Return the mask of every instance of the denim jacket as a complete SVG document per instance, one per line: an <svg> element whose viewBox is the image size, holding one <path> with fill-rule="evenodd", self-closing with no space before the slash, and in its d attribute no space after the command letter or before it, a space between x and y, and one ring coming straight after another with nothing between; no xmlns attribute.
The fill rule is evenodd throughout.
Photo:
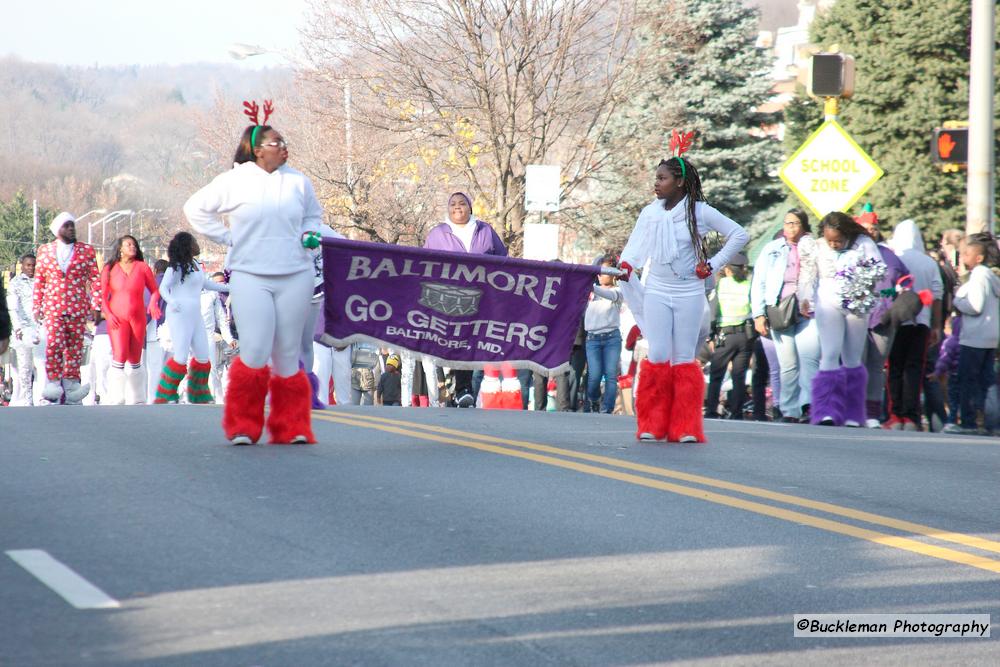
<svg viewBox="0 0 1000 667"><path fill-rule="evenodd" d="M752 317L765 316L765 306L777 304L784 284L784 277L787 266L790 247L785 238L778 238L768 243L762 250L757 259L753 274L750 295ZM805 235L798 241L798 249L800 257L800 269L797 281L797 290L800 300L804 298L811 299L815 281L815 275L809 275L808 267L815 265L811 262L802 260L816 255L816 242L810 235Z"/></svg>

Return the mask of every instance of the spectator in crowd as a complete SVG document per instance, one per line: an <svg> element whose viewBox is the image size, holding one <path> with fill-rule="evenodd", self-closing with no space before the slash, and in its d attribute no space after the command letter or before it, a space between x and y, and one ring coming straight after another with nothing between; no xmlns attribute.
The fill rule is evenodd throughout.
<svg viewBox="0 0 1000 667"><path fill-rule="evenodd" d="M620 326L620 313L623 301L622 291L616 286L615 276L601 274L593 288L593 293L584 315L588 375L587 392L591 412L613 413L617 395L619 362L622 345ZM543 382L536 382L536 400L547 393L547 377L543 377ZM606 256L599 261L602 268L617 268L615 260ZM603 399L601 389L603 381Z"/></svg>
<svg viewBox="0 0 1000 667"><path fill-rule="evenodd" d="M229 325L229 320L221 297L228 292L220 292L213 289L206 289L201 292L200 301L201 316L208 342L210 370L209 375L209 389L216 402L223 402L224 385L222 369L225 348L231 349L236 346L236 342L232 335ZM225 276L223 272L215 272L209 277L210 281L216 284L225 286Z"/></svg>
<svg viewBox="0 0 1000 667"><path fill-rule="evenodd" d="M957 272L964 273L965 269L961 260L961 255L962 241L965 235L961 229L947 229L941 234L940 247L941 259Z"/></svg>
<svg viewBox="0 0 1000 667"><path fill-rule="evenodd" d="M99 275L94 247L76 241L75 217L65 211L52 220L49 228L56 238L52 243L41 246L37 253L36 278L34 297L34 320L41 321L43 317L46 334L46 369L47 383L42 395L51 402L60 402L64 397L66 404L79 404L89 391L89 387L81 385L80 378L85 330L87 319L100 311L100 294Z"/></svg>
<svg viewBox="0 0 1000 667"><path fill-rule="evenodd" d="M102 395L102 403L109 405L134 404L144 402L145 392L145 377L141 370L141 361L146 338L147 304L151 316L157 319L160 315L158 288L152 270L145 262L138 241L129 234L117 239L112 247L110 256L101 273L102 315L108 323L108 332L111 344L112 358L106 377L107 395ZM150 296L145 299L147 290Z"/></svg>
<svg viewBox="0 0 1000 667"><path fill-rule="evenodd" d="M889 357L889 403L891 413L885 427L890 429L913 431L921 430L921 396L927 347L940 342L942 322L941 301L943 293L943 284L937 263L926 254L923 237L914 220L904 220L896 226L890 246L903 262L912 280L911 290L919 294L928 293L934 299L929 306L925 305L914 319L902 322L895 334Z"/></svg>
<svg viewBox="0 0 1000 667"><path fill-rule="evenodd" d="M764 246L757 260L751 286L751 312L757 333L763 337L770 335L773 341L780 370L780 391L774 394L785 422L808 421L811 401L812 381L819 368L820 349L818 328L815 319L809 311L803 312L798 306L802 300L812 298L815 280L814 270L817 245L812 234L808 216L802 209L791 209L785 214L781 236Z"/></svg>
<svg viewBox="0 0 1000 667"><path fill-rule="evenodd" d="M401 362L400 357L396 354L390 354L386 360L385 365L385 371L380 376L376 392L376 401L378 405L389 406L401 406L401 379L400 372Z"/></svg>
<svg viewBox="0 0 1000 667"><path fill-rule="evenodd" d="M799 305L804 316L815 312L820 334L820 369L813 381L811 419L813 424L859 427L865 420L865 395L868 377L862 361L868 330L868 311L845 307L841 280L837 275L839 271L856 267L863 261L871 262L872 268L884 267L877 244L853 218L842 212L831 212L823 218L814 269L808 269L809 274L818 276L814 299L804 299Z"/></svg>
<svg viewBox="0 0 1000 667"><path fill-rule="evenodd" d="M883 262L886 267L885 275L875 283L876 303L869 315L869 328L863 358L868 376L866 392L866 416L865 425L869 428L880 428L882 423L886 380L885 364L892 346L897 327L890 322L882 324L883 316L893 303L892 296L882 296L882 292L894 289L898 281L908 274L908 270L901 258L885 243L880 228L878 215L874 211L872 205L869 203L865 205L863 213L855 219L866 231L876 243Z"/></svg>
<svg viewBox="0 0 1000 667"><path fill-rule="evenodd" d="M14 352L17 372L14 378L13 394L10 406L29 406L34 403L36 392L40 396L40 391L44 383L44 363L37 364L36 360L42 359L42 326L33 317L34 283L36 259L34 254L28 253L20 258L21 272L11 280L4 305L8 308L12 326L11 343Z"/></svg>
<svg viewBox="0 0 1000 667"><path fill-rule="evenodd" d="M719 404L721 388L725 376L731 365L731 375L732 388L728 395L727 404L731 419L739 420L743 418L743 405L746 395L746 375L756 342L757 336L751 316L750 295L751 282L747 272L747 257L738 252L723 269L723 276L718 282L716 289L718 308L714 329L714 348L710 363L710 377L705 402L705 417L710 418L719 418Z"/></svg>
<svg viewBox="0 0 1000 667"><path fill-rule="evenodd" d="M983 409L988 388L996 381L994 366L995 351L1000 340L1000 280L988 266L996 265L997 245L990 235L976 235L967 238L961 254L963 265L969 273L969 280L960 287L955 297L954 306L963 315L959 343L958 379L960 387L960 428L946 428L947 432L971 433L977 431L977 412Z"/></svg>
<svg viewBox="0 0 1000 667"><path fill-rule="evenodd" d="M942 344L935 364L933 373L939 383L944 382L948 409L943 432L959 432L958 420L961 404L959 371L960 340L961 336L962 316L956 313L949 318L946 324L947 335Z"/></svg>

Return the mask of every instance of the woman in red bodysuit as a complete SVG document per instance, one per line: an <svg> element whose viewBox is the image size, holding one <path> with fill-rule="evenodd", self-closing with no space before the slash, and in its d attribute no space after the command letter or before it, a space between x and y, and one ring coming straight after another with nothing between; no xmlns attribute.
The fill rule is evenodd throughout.
<svg viewBox="0 0 1000 667"><path fill-rule="evenodd" d="M145 383L141 370L141 357L144 346L147 322L144 295L146 290L150 291L149 312L156 320L160 316L158 288L151 269L143 260L143 255L135 238L127 234L117 240L112 248L111 254L101 273L102 316L108 321L108 329L112 350L112 363L107 375L107 397L101 397L104 404L134 404L142 401L142 393ZM129 375L124 372L126 361L130 367Z"/></svg>

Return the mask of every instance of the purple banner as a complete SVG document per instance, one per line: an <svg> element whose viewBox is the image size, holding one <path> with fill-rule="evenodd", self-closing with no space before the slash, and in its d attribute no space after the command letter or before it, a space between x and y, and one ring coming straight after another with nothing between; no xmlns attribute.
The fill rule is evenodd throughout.
<svg viewBox="0 0 1000 667"><path fill-rule="evenodd" d="M355 341L377 342L391 348L410 350L450 368L480 369L489 364L509 363L516 368L530 368L541 372L565 370L598 267L440 251L420 248L325 238L322 242L325 284L323 343L339 347Z"/></svg>

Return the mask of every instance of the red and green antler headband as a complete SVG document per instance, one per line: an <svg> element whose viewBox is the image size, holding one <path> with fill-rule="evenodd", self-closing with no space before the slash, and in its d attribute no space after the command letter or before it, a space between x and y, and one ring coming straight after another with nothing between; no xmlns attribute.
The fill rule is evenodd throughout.
<svg viewBox="0 0 1000 667"><path fill-rule="evenodd" d="M264 100L263 110L264 114L263 118L263 122L258 122L258 114L260 110L256 101L243 101L244 110L243 113L253 122L254 126L251 136L251 149L256 145L256 138L260 127L267 124L268 118L272 115L274 108L272 100Z"/></svg>
<svg viewBox="0 0 1000 667"><path fill-rule="evenodd" d="M682 172L682 178L686 178L686 166L681 155L689 150L693 142L694 132L683 133L674 128L672 132L669 148L671 152L678 160L681 166Z"/></svg>

